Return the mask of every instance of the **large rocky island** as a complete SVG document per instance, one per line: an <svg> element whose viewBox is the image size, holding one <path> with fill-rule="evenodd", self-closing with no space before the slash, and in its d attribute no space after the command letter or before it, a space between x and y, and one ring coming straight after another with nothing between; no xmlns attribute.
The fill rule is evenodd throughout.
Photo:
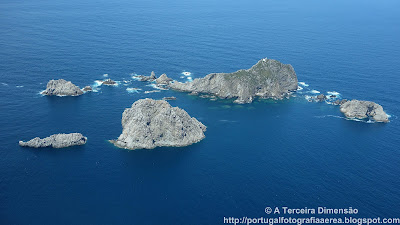
<svg viewBox="0 0 400 225"><path fill-rule="evenodd" d="M196 79L192 82L183 83L175 81L170 83L169 86L173 89L186 92L207 94L216 96L222 98L236 98L235 103L251 103L255 97L280 99L289 96L290 92L297 90L298 86L298 82L296 74L292 66L288 64L284 64L276 60L264 58L249 69L245 70L241 70L231 73L213 73L208 75L203 78Z"/></svg>
<svg viewBox="0 0 400 225"><path fill-rule="evenodd" d="M25 142L23 141L19 141L19 145L23 147L28 147L39 148L44 147L61 148L73 146L78 145L83 145L87 142L87 137L84 136L80 133L73 133L67 134L61 133L63 134L55 134L48 137L42 139L38 137L34 138L29 141Z"/></svg>
<svg viewBox="0 0 400 225"><path fill-rule="evenodd" d="M351 118L363 119L367 118L371 118L377 122L389 122L388 116L384 111L382 106L376 103L369 101L352 100L344 103L340 105L340 111L345 114L346 117Z"/></svg>
<svg viewBox="0 0 400 225"><path fill-rule="evenodd" d="M156 147L166 146L179 147L187 146L200 141L205 137L206 126L204 125L195 118L190 116L186 111L177 107L173 107L167 102L163 100L156 100L145 98L147 99L141 99L133 103L132 107L124 110L122 117L122 125L123 129L122 133L117 140L109 141L118 147L128 149L152 149Z"/></svg>
<svg viewBox="0 0 400 225"><path fill-rule="evenodd" d="M63 79L58 79L60 80L50 80L47 85L46 90L42 92L42 94L47 95L66 96L78 96L83 94L84 93L79 87L75 85L71 82Z"/></svg>

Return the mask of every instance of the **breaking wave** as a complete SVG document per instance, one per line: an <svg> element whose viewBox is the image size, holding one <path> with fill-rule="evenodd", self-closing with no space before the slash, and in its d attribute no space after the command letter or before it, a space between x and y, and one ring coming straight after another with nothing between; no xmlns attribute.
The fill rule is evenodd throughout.
<svg viewBox="0 0 400 225"><path fill-rule="evenodd" d="M304 82L298 82L298 84L304 86L304 87L308 87L309 85Z"/></svg>
<svg viewBox="0 0 400 225"><path fill-rule="evenodd" d="M315 118L323 118L330 117L342 119L354 121L358 122L369 123L376 123L376 121L372 120L368 118L369 119L362 119L352 118L348 118L344 116L330 115L324 115L322 116L315 116Z"/></svg>
<svg viewBox="0 0 400 225"><path fill-rule="evenodd" d="M188 72L186 71L181 73L185 76L191 76L191 72Z"/></svg>
<svg viewBox="0 0 400 225"><path fill-rule="evenodd" d="M126 91L129 93L139 93L139 90L143 90L139 88L126 88Z"/></svg>

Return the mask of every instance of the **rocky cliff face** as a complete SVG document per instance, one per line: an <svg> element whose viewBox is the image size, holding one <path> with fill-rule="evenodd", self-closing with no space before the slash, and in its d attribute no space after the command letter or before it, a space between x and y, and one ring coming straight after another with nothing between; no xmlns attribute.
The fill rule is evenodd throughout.
<svg viewBox="0 0 400 225"><path fill-rule="evenodd" d="M352 100L344 103L340 106L340 108L341 112L345 114L346 117L351 118L359 118L357 119L371 118L376 121L379 122L389 122L388 115L383 111L383 107L380 105L373 102L367 101Z"/></svg>
<svg viewBox="0 0 400 225"><path fill-rule="evenodd" d="M69 134L55 134L48 137L42 139L38 137L37 137L26 142L22 141L19 141L19 145L25 147L41 148L42 147L62 148L67 147L78 145L82 145L86 143L87 139L88 138L79 133L71 133Z"/></svg>
<svg viewBox="0 0 400 225"><path fill-rule="evenodd" d="M171 146L176 147L187 146L200 141L205 137L206 126L193 117L190 117L186 111L177 107L172 107L168 102L161 100L145 99L141 99L132 104L131 108L125 109L122 116L122 125L123 129L122 133L117 140L109 141L118 147L129 149L152 149L161 146Z"/></svg>
<svg viewBox="0 0 400 225"><path fill-rule="evenodd" d="M186 92L210 94L223 98L236 98L235 103L251 103L255 97L281 99L287 96L292 91L297 90L298 82L296 74L292 66L287 64L283 64L277 60L269 59L263 59L249 69L242 70L232 73L212 73L203 78L193 80L193 82L183 83L175 81L169 84L172 89Z"/></svg>
<svg viewBox="0 0 400 225"><path fill-rule="evenodd" d="M79 87L75 85L71 82L63 79L58 79L60 80L50 80L47 85L46 90L42 92L42 94L47 95L67 96L78 96L83 94L83 92Z"/></svg>

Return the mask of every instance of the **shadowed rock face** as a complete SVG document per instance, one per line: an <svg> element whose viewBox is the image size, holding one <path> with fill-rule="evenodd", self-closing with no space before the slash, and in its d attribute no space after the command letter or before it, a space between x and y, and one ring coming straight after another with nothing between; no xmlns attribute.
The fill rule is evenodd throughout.
<svg viewBox="0 0 400 225"><path fill-rule="evenodd" d="M168 85L172 80L171 78L167 77L167 75L166 74L162 74L159 78L156 79L156 83L160 85Z"/></svg>
<svg viewBox="0 0 400 225"><path fill-rule="evenodd" d="M92 87L91 86L87 86L83 88L83 91L88 92L89 91L93 91Z"/></svg>
<svg viewBox="0 0 400 225"><path fill-rule="evenodd" d="M78 96L83 94L83 92L79 87L75 85L71 82L63 79L58 79L60 80L50 80L47 85L46 90L42 92L42 94L47 95L70 96Z"/></svg>
<svg viewBox="0 0 400 225"><path fill-rule="evenodd" d="M345 114L346 117L351 118L359 118L357 119L371 118L378 122L389 122L388 115L383 111L383 107L380 105L373 102L367 101L352 100L344 103L340 106L340 108L341 112Z"/></svg>
<svg viewBox="0 0 400 225"><path fill-rule="evenodd" d="M19 145L25 147L41 148L42 147L62 148L67 147L78 145L84 145L88 138L79 133L71 133L69 134L55 134L50 136L42 139L38 137L37 137L26 142L22 141L19 141Z"/></svg>
<svg viewBox="0 0 400 225"><path fill-rule="evenodd" d="M175 81L169 84L172 89L186 92L211 94L223 98L236 98L235 103L251 103L255 97L281 99L289 95L290 92L297 90L298 82L296 74L292 66L287 64L283 64L276 60L270 59L262 59L255 65L249 69L245 70L240 70L233 73L212 73L203 78L193 80L193 82L183 83Z"/></svg>
<svg viewBox="0 0 400 225"><path fill-rule="evenodd" d="M200 141L205 137L206 126L193 117L190 117L186 111L177 107L173 107L167 102L163 100L141 99L132 104L132 108L126 108L122 116L122 125L123 129L122 133L117 140L109 141L118 147L129 149L152 149L161 146L171 146L176 147L187 146Z"/></svg>

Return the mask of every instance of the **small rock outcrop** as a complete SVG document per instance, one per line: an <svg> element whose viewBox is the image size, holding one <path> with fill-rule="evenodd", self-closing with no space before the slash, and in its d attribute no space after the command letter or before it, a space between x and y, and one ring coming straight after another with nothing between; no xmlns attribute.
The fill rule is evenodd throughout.
<svg viewBox="0 0 400 225"><path fill-rule="evenodd" d="M22 141L19 141L19 145L25 147L41 148L42 147L62 148L67 147L78 145L83 145L87 142L87 137L84 136L80 133L73 133L67 134L61 133L63 134L55 134L48 137L42 139L38 137L37 137L26 142Z"/></svg>
<svg viewBox="0 0 400 225"><path fill-rule="evenodd" d="M61 96L78 96L83 94L83 92L79 87L75 85L71 82L63 79L58 79L60 80L50 80L47 85L46 90L42 92L42 94L52 96L52 95Z"/></svg>
<svg viewBox="0 0 400 225"><path fill-rule="evenodd" d="M163 97L162 100L176 100L177 98L173 96L169 97Z"/></svg>
<svg viewBox="0 0 400 225"><path fill-rule="evenodd" d="M263 59L249 69L245 70L240 70L233 73L213 73L208 75L203 78L197 79L191 82L183 83L175 81L171 82L169 86L173 89L180 91L195 93L211 94L220 98L236 98L235 103L251 103L255 97L265 98L282 99L289 96L290 92L298 90L298 80L295 72L292 66L272 59Z"/></svg>
<svg viewBox="0 0 400 225"><path fill-rule="evenodd" d="M152 71L150 76L139 75L135 77L137 77L141 80L139 81L153 81L157 79L156 75L155 75L154 71Z"/></svg>
<svg viewBox="0 0 400 225"><path fill-rule="evenodd" d="M82 89L84 92L93 91L92 87L90 86L86 86Z"/></svg>
<svg viewBox="0 0 400 225"><path fill-rule="evenodd" d="M323 94L321 94L316 97L316 98L318 102L322 102L326 100L328 98Z"/></svg>
<svg viewBox="0 0 400 225"><path fill-rule="evenodd" d="M380 105L376 103L369 101L352 100L344 103L340 106L340 111L345 114L346 117L351 118L363 119L367 118L371 118L376 121L379 122L389 122L388 115L383 111L383 107Z"/></svg>
<svg viewBox="0 0 400 225"><path fill-rule="evenodd" d="M110 79L107 79L103 81L102 84L105 85L116 85L117 84L114 80Z"/></svg>
<svg viewBox="0 0 400 225"><path fill-rule="evenodd" d="M171 78L167 77L167 75L166 74L162 74L159 78L156 79L156 83L159 85L168 85L172 80Z"/></svg>
<svg viewBox="0 0 400 225"><path fill-rule="evenodd" d="M204 125L195 118L190 116L186 111L177 107L173 107L167 102L163 100L155 100L146 98L148 99L141 99L133 103L132 107L124 110L122 117L122 125L123 129L122 133L117 140L109 141L118 147L128 149L152 149L156 147L165 146L180 147L187 146L200 141L205 137L206 126Z"/></svg>

